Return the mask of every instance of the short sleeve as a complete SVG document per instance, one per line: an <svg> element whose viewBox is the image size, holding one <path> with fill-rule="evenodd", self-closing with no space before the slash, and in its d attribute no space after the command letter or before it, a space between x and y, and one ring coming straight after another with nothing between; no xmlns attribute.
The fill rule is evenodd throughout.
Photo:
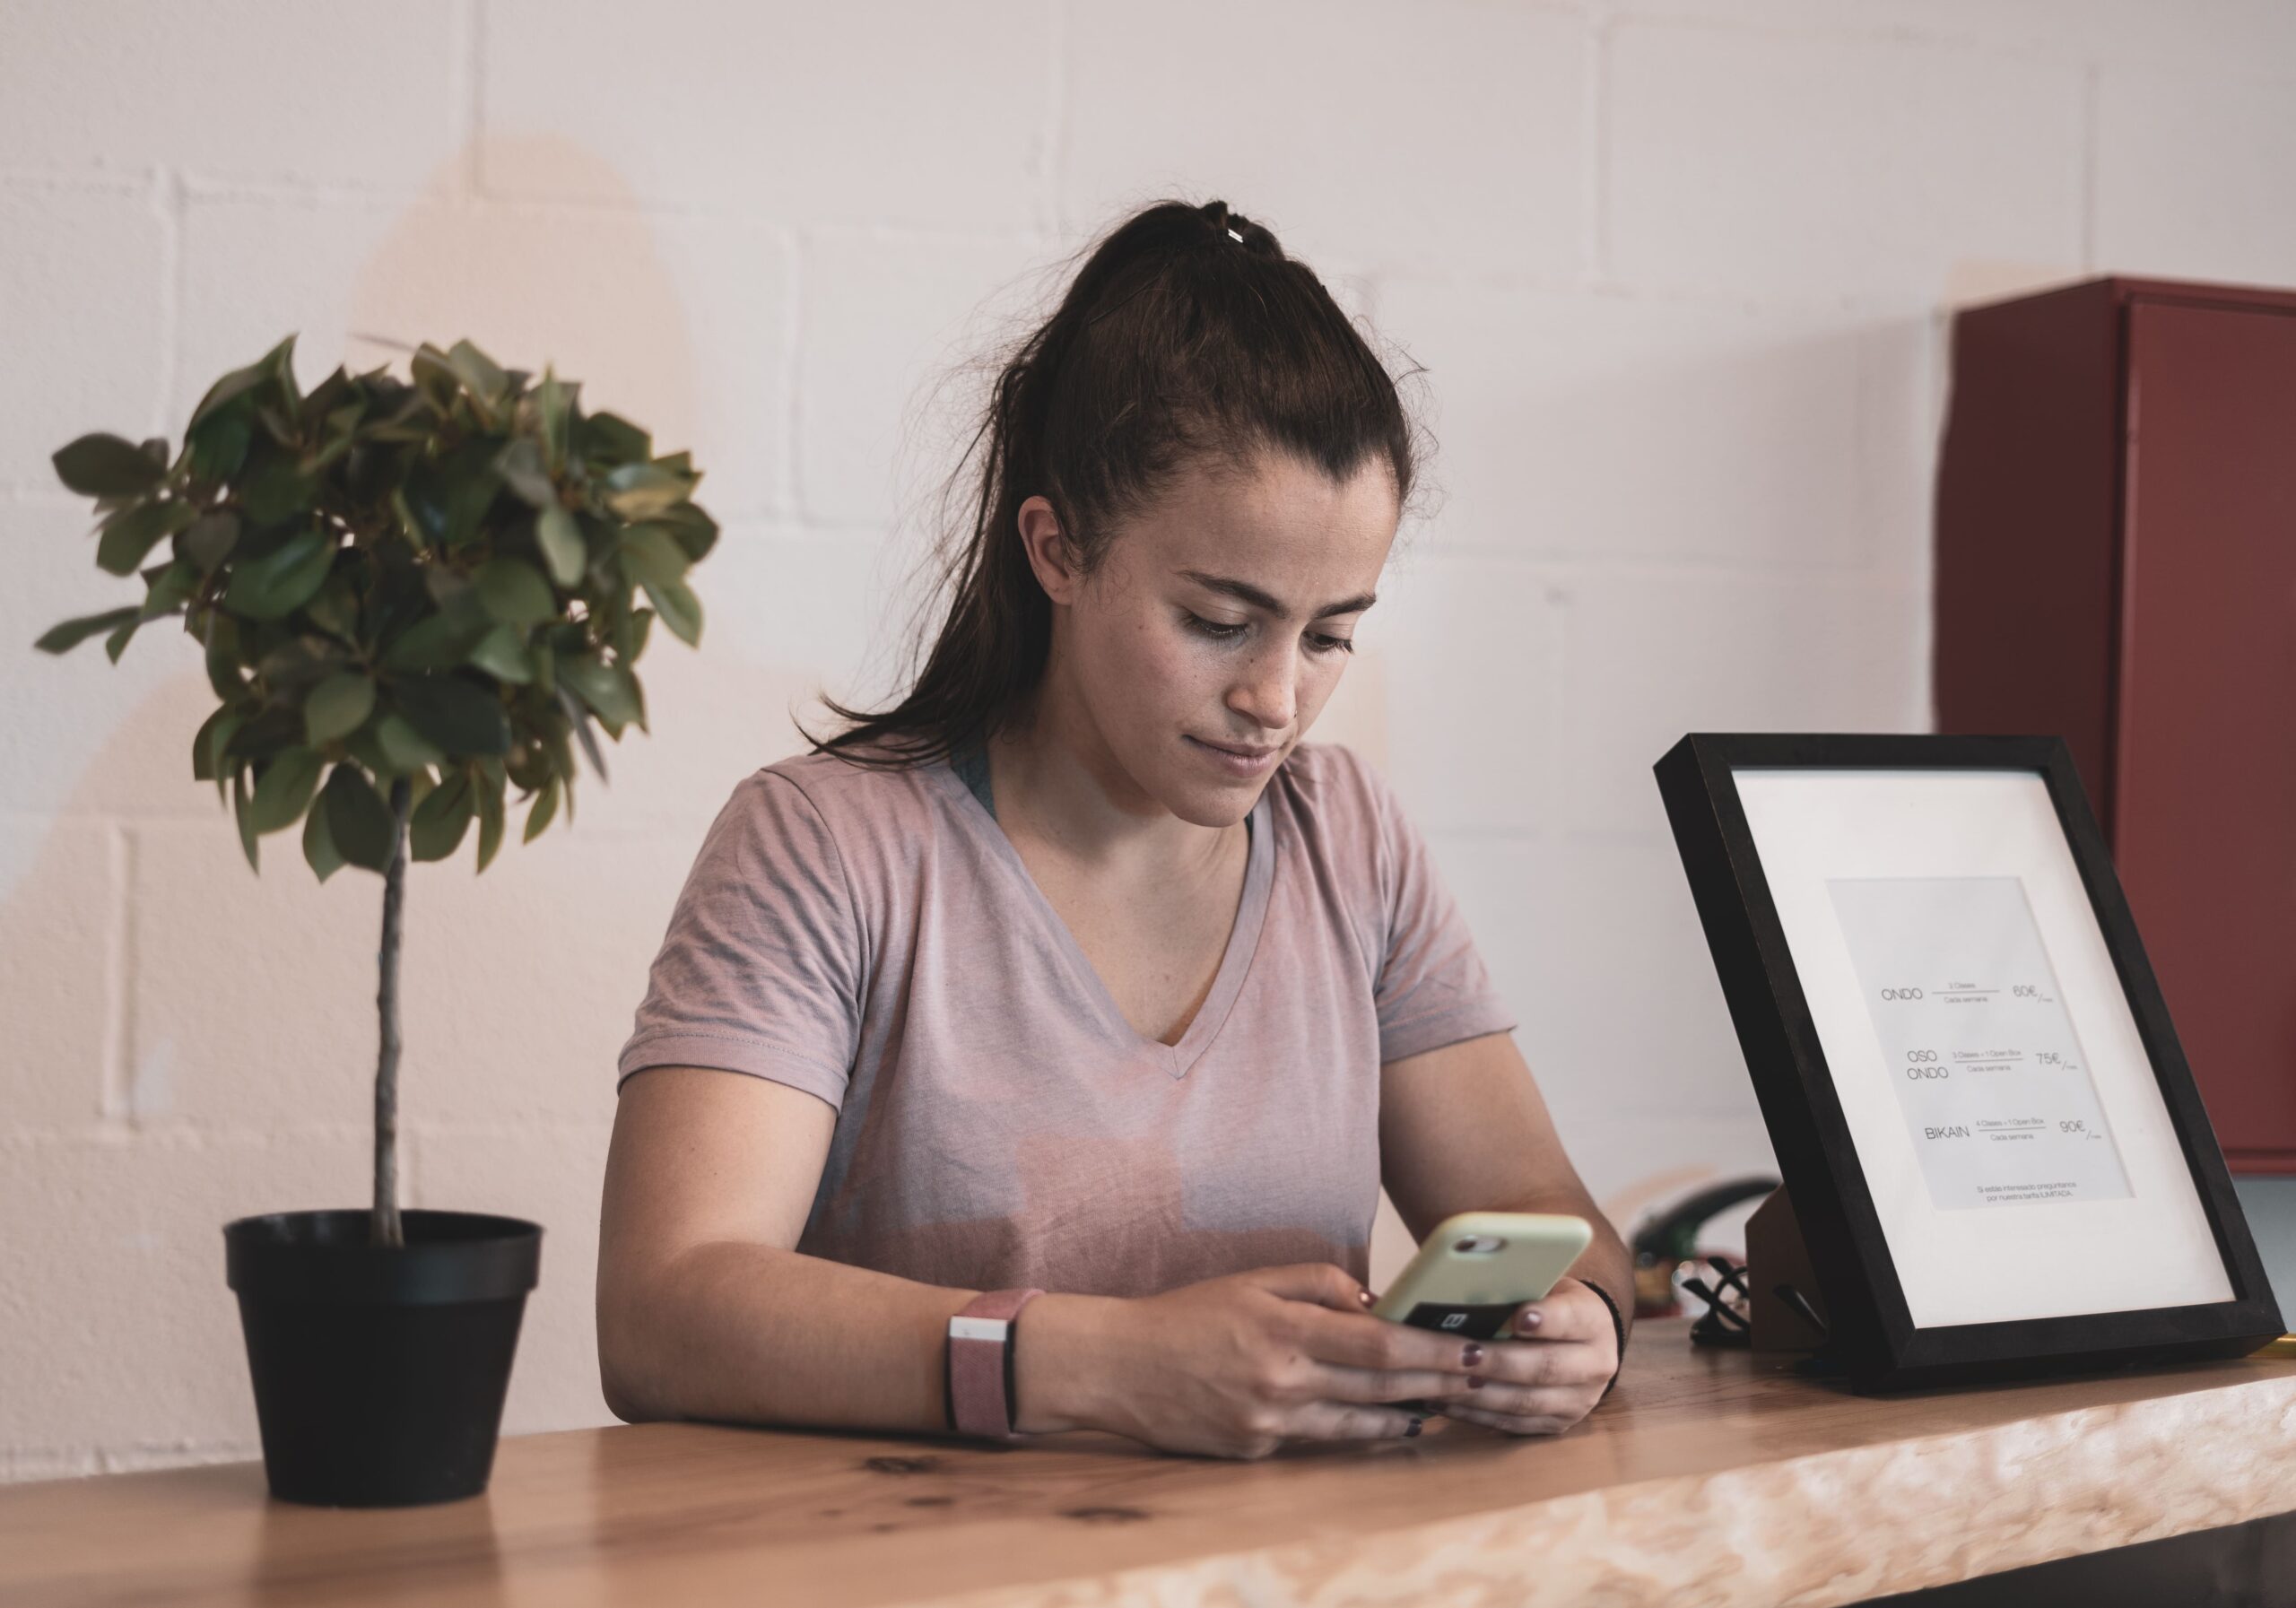
<svg viewBox="0 0 2296 1608"><path fill-rule="evenodd" d="M725 1068L804 1089L838 1108L857 1053L864 985L861 934L841 855L820 812L796 782L762 769L742 781L713 822L680 893L618 1065L617 1087L642 1067L673 1064Z"/></svg>
<svg viewBox="0 0 2296 1608"><path fill-rule="evenodd" d="M1514 1028L1518 1020L1497 991L1469 930L1422 837L1389 784L1371 765L1351 754L1371 808L1374 853L1384 913L1384 940L1374 994L1383 1065L1466 1039Z"/></svg>

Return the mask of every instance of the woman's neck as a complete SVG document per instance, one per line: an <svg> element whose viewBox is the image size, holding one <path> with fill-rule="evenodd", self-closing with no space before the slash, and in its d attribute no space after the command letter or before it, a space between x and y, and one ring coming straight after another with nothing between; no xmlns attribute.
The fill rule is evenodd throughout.
<svg viewBox="0 0 2296 1608"><path fill-rule="evenodd" d="M1235 848L1248 835L1244 822L1210 828L1183 820L1139 787L1117 761L1096 727L1073 701L1047 688L986 743L996 818L1011 838L1022 838L1114 880L1126 882L1214 875L1230 864Z"/></svg>

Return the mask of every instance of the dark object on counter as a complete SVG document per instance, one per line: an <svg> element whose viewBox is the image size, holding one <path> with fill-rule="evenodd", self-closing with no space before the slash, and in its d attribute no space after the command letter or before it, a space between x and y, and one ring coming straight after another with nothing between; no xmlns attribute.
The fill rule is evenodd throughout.
<svg viewBox="0 0 2296 1608"><path fill-rule="evenodd" d="M274 1213L226 1224L227 1279L240 1304L270 1492L280 1500L338 1507L398 1507L454 1500L482 1493L489 1480L526 1295L537 1282L541 1227L520 1220L476 1213L403 1210L404 1246L372 1246L367 1209Z"/></svg>
<svg viewBox="0 0 2296 1608"><path fill-rule="evenodd" d="M1645 1224L1632 1235L1637 1317L1674 1316L1680 1308L1674 1292L1674 1278L1679 1265L1698 1256L1698 1238L1705 1224L1719 1213L1749 1198L1767 1195L1779 1186L1776 1178L1749 1177L1722 1181L1692 1193Z"/></svg>

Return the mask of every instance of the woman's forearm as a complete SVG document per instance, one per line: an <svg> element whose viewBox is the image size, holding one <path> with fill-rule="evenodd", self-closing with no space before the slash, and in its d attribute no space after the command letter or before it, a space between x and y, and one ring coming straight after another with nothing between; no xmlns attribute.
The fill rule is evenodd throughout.
<svg viewBox="0 0 2296 1608"><path fill-rule="evenodd" d="M978 1292L935 1286L769 1246L729 1242L692 1247L638 1289L602 1290L598 1313L601 1368L608 1406L626 1421L682 1419L881 1430L891 1433L947 1433L944 1363L947 1321ZM1099 1427L1096 1373L1090 1362L1092 1330L1116 1299L1048 1292L1030 1301L1015 1324L1015 1395L1021 1430L1039 1432Z"/></svg>

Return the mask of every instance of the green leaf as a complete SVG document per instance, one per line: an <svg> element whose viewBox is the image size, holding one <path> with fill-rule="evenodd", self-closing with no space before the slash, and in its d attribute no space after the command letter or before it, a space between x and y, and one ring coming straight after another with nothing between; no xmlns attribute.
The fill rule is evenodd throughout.
<svg viewBox="0 0 2296 1608"><path fill-rule="evenodd" d="M268 353L264 361L266 378L272 381L273 391L281 412L291 422L300 413L302 398L293 369L293 350L296 335L291 333Z"/></svg>
<svg viewBox="0 0 2296 1608"><path fill-rule="evenodd" d="M139 612L139 620L147 621L179 612L197 591L202 577L197 565L179 558L167 564L144 570L148 588L146 597Z"/></svg>
<svg viewBox="0 0 2296 1608"><path fill-rule="evenodd" d="M91 636L137 620L141 608L133 605L65 621L51 628L35 641L36 648L52 654L63 654Z"/></svg>
<svg viewBox="0 0 2296 1608"><path fill-rule="evenodd" d="M323 798L330 837L344 859L349 864L379 873L386 871L393 846L395 821L389 807L363 772L354 766L338 763L327 778Z"/></svg>
<svg viewBox="0 0 2296 1608"><path fill-rule="evenodd" d="M178 556L195 563L203 574L211 572L230 554L239 537L240 523L237 514L227 509L200 515L175 537L174 548Z"/></svg>
<svg viewBox="0 0 2296 1608"><path fill-rule="evenodd" d="M521 631L507 624L495 627L470 650L467 661L472 666L490 673L503 682L523 685L533 682L533 669Z"/></svg>
<svg viewBox="0 0 2296 1608"><path fill-rule="evenodd" d="M196 421L187 430L187 471L196 479L211 482L223 482L237 475L245 461L253 436L254 409L251 401L242 400L222 407L203 420Z"/></svg>
<svg viewBox="0 0 2296 1608"><path fill-rule="evenodd" d="M105 647L108 657L114 664L117 663L129 641L144 620L140 609L136 617L117 628L106 639Z"/></svg>
<svg viewBox="0 0 2296 1608"><path fill-rule="evenodd" d="M308 741L316 745L348 735L364 723L376 703L375 683L363 674L343 671L329 676L312 690L303 707Z"/></svg>
<svg viewBox="0 0 2296 1608"><path fill-rule="evenodd" d="M320 450L308 465L314 472L323 471L348 451L357 438L358 428L366 413L366 403L355 400L333 409L326 414L327 436ZM337 369L335 378L340 379L344 370Z"/></svg>
<svg viewBox="0 0 2296 1608"><path fill-rule="evenodd" d="M552 367L547 365L537 393L536 404L548 469L553 474L562 469L568 456L571 408L579 386L567 386L557 379Z"/></svg>
<svg viewBox="0 0 2296 1608"><path fill-rule="evenodd" d="M253 828L258 834L276 830L294 822L309 805L317 789L325 762L321 755L309 749L294 749L275 757L264 768L257 782L251 807Z"/></svg>
<svg viewBox="0 0 2296 1608"><path fill-rule="evenodd" d="M489 413L499 405L508 387L508 377L493 361L465 338L456 342L446 355L448 366L467 389L480 398Z"/></svg>
<svg viewBox="0 0 2296 1608"><path fill-rule="evenodd" d="M539 570L523 559L504 555L491 559L477 570L474 578L479 598L490 616L495 621L522 631L559 613L559 606L549 583Z"/></svg>
<svg viewBox="0 0 2296 1608"><path fill-rule="evenodd" d="M282 619L315 595L326 578L338 546L334 531L316 526L295 535L274 552L236 568L223 600L231 610L257 620Z"/></svg>
<svg viewBox="0 0 2296 1608"><path fill-rule="evenodd" d="M385 715L375 729L375 740L378 752L393 771L403 774L415 771L425 766L443 762L448 758L444 751L423 736L403 715L395 712Z"/></svg>
<svg viewBox="0 0 2296 1608"><path fill-rule="evenodd" d="M221 705L206 717L193 740L194 779L205 780L215 779L224 744L242 717L230 705Z"/></svg>
<svg viewBox="0 0 2296 1608"><path fill-rule="evenodd" d="M102 524L97 559L99 567L116 576L134 574L157 543L190 526L198 515L193 504L178 500L137 502L120 510Z"/></svg>
<svg viewBox="0 0 2296 1608"><path fill-rule="evenodd" d="M523 842L531 842L547 828L558 804L561 784L557 776L552 776L542 789L528 814L522 839Z"/></svg>
<svg viewBox="0 0 2296 1608"><path fill-rule="evenodd" d="M559 493L540 446L535 440L521 436L511 440L494 459L492 468L515 494L538 509L556 504Z"/></svg>
<svg viewBox="0 0 2296 1608"><path fill-rule="evenodd" d="M379 665L387 671L450 670L465 663L476 645L494 627L483 616L473 621L446 613L435 613L421 619L386 646Z"/></svg>
<svg viewBox="0 0 2296 1608"><path fill-rule="evenodd" d="M578 740L594 769L603 782L610 779L601 750L591 729L589 717L570 691L561 688L558 696L568 715L572 732Z"/></svg>
<svg viewBox="0 0 2296 1608"><path fill-rule="evenodd" d="M588 415L583 422L583 456L608 463L643 462L650 457L650 437L645 430L607 411Z"/></svg>
<svg viewBox="0 0 2296 1608"><path fill-rule="evenodd" d="M413 858L422 861L438 861L450 856L459 846L475 811L475 802L467 773L457 769L430 792L410 819L410 839Z"/></svg>
<svg viewBox="0 0 2296 1608"><path fill-rule="evenodd" d="M622 533L619 548L625 570L638 581L659 580L674 583L683 581L690 563L682 547L665 526L641 524L630 526Z"/></svg>
<svg viewBox="0 0 2296 1608"><path fill-rule="evenodd" d="M442 414L447 412L453 397L461 389L461 382L444 352L425 341L410 358L410 372L417 388L433 408Z"/></svg>
<svg viewBox="0 0 2296 1608"><path fill-rule="evenodd" d="M623 726L637 717L638 703L627 670L602 664L592 656L562 657L555 666L560 684L570 687L618 739Z"/></svg>
<svg viewBox="0 0 2296 1608"><path fill-rule="evenodd" d="M252 798L248 788L247 766L236 767L232 780L232 794L235 815L243 851L251 869L259 873L257 840L258 835L253 822Z"/></svg>
<svg viewBox="0 0 2296 1608"><path fill-rule="evenodd" d="M628 519L644 519L661 513L685 500L691 490L691 482L685 477L647 463L630 463L615 468L606 476L604 501L614 512Z"/></svg>
<svg viewBox="0 0 2296 1608"><path fill-rule="evenodd" d="M421 734L451 754L500 754L509 749L510 733L505 707L493 691L447 674L404 680L394 685L393 695L399 709Z"/></svg>
<svg viewBox="0 0 2296 1608"><path fill-rule="evenodd" d="M654 526L669 532L685 553L689 562L698 562L711 551L718 536L718 527L716 521L698 505L687 502L667 510L651 523Z"/></svg>
<svg viewBox="0 0 2296 1608"><path fill-rule="evenodd" d="M141 493L160 483L166 470L134 443L113 434L96 432L81 437L53 454L51 461L60 479L72 491L86 496L113 496Z"/></svg>
<svg viewBox="0 0 2296 1608"><path fill-rule="evenodd" d="M618 661L625 665L632 664L641 656L648 637L650 625L655 617L653 611L642 607L626 611L616 622L613 630L613 643Z"/></svg>
<svg viewBox="0 0 2296 1608"><path fill-rule="evenodd" d="M228 701L238 698L246 686L246 679L240 667L243 656L239 621L219 609L210 609L206 618L204 637L206 669L211 686L219 697Z"/></svg>
<svg viewBox="0 0 2296 1608"><path fill-rule="evenodd" d="M691 589L683 582L648 580L642 584L645 595L669 630L690 646L698 646L703 625L701 605Z"/></svg>
<svg viewBox="0 0 2296 1608"><path fill-rule="evenodd" d="M302 848L306 859L322 883L346 863L333 839L328 809L322 804L321 807L309 810L304 820Z"/></svg>
<svg viewBox="0 0 2296 1608"><path fill-rule="evenodd" d="M587 549L574 516L563 507L554 504L542 510L536 521L536 537L552 580L561 587L571 588L580 581L587 564Z"/></svg>
<svg viewBox="0 0 2296 1608"><path fill-rule="evenodd" d="M316 478L304 471L294 457L276 457L248 479L240 494L240 508L248 519L259 526L283 523L313 508L319 486Z"/></svg>
<svg viewBox="0 0 2296 1608"><path fill-rule="evenodd" d="M194 411L187 433L195 431L233 402L248 395L269 378L282 347L277 347L257 362L229 372L213 384ZM283 347L294 338L290 336Z"/></svg>
<svg viewBox="0 0 2296 1608"><path fill-rule="evenodd" d="M345 566L334 566L318 591L304 605L307 617L314 626L344 645L357 647L359 604L356 587Z"/></svg>
<svg viewBox="0 0 2296 1608"><path fill-rule="evenodd" d="M505 828L505 777L498 770L488 775L474 787L480 826L476 870L483 873L499 849Z"/></svg>
<svg viewBox="0 0 2296 1608"><path fill-rule="evenodd" d="M226 753L257 761L270 759L291 749L303 746L303 724L300 708L278 705L258 708L238 727Z"/></svg>
<svg viewBox="0 0 2296 1608"><path fill-rule="evenodd" d="M206 389L206 395L189 414L194 428L234 402L249 410L265 383L271 385L271 398L292 414L300 405L300 397L294 396L294 335L242 368L237 368Z"/></svg>

